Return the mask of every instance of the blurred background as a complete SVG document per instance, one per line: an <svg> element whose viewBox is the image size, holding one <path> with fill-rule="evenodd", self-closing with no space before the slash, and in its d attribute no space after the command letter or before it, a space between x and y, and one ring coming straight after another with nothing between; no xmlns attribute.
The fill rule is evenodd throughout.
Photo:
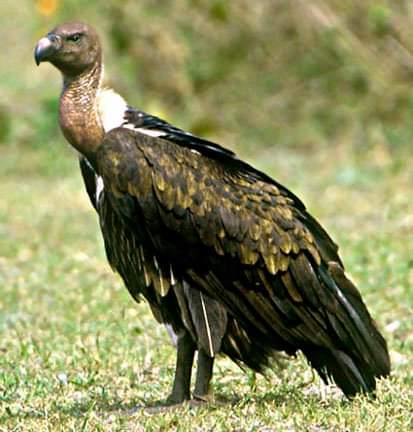
<svg viewBox="0 0 413 432"><path fill-rule="evenodd" d="M41 406L63 426L62 418L101 405L164 397L171 381L174 357L163 329L156 324L145 304L136 305L106 263L97 220L84 191L74 153L65 142L58 127L57 111L61 80L58 72L47 63L36 67L32 54L37 40L57 24L67 20L81 19L96 26L104 45L107 81L133 105L162 117L179 126L228 147L293 190L338 242L347 268L389 342L395 379L387 389L388 401L396 400L393 410L379 410L365 421L377 421L384 412L398 412L397 401L413 389L413 154L413 0L118 0L8 0L0 2L0 286L0 387L1 392L0 417L11 427L14 417ZM224 393L235 386L219 384L222 377L236 381L241 395L252 391L239 369L219 363L215 387ZM294 390L307 368L304 361L288 369L284 398ZM393 414L398 419L412 417ZM392 430L408 430L400 425Z"/></svg>
<svg viewBox="0 0 413 432"><path fill-rule="evenodd" d="M47 160L41 152L30 165L31 170L61 171L62 139L56 123L57 94L60 88L58 73L49 66L35 67L31 54L36 40L56 24L65 20L82 19L95 25L104 41L108 81L132 104L162 116L193 132L219 141L248 157L259 158L282 147L294 147L300 152L314 152L329 147L345 147L355 154L368 153L382 165L408 151L412 142L413 97L413 2L406 0L389 1L321 0L271 0L227 2L223 0L134 1L19 0L2 2L0 6L1 36L3 43L2 65L0 71L0 144L4 152L20 146L53 154L53 167L47 167Z"/></svg>

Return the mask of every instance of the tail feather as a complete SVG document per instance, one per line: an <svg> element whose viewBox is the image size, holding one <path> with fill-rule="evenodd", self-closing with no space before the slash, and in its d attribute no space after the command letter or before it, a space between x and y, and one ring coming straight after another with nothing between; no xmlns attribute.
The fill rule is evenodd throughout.
<svg viewBox="0 0 413 432"><path fill-rule="evenodd" d="M312 366L316 369L323 380L327 383L331 378L343 391L347 397L351 397L360 392L374 392L376 385L376 378L387 376L390 372L390 360L385 340L378 330L367 309L358 291L351 281L347 279L341 266L331 261L327 269L319 267L319 277L327 289L331 290L338 302L338 306L335 314L329 314L330 322L337 336L337 349L331 349L317 346L305 347L302 350Z"/></svg>
<svg viewBox="0 0 413 432"><path fill-rule="evenodd" d="M328 278L329 287L333 288L341 305L347 313L349 318L345 324L353 336L354 350L357 358L363 359L363 361L374 376L378 377L387 376L390 372L390 359L387 347L387 343L377 328L376 324L370 315L362 299L360 294L354 285L346 276L342 268L334 263L329 263L328 274L331 277Z"/></svg>
<svg viewBox="0 0 413 432"><path fill-rule="evenodd" d="M325 383L327 383L332 380L339 386L347 397L352 398L358 393L370 393L375 391L376 385L375 374L364 365L357 363L348 355L344 352L339 350L333 351L324 348L314 347L302 350L309 361L309 362L317 371Z"/></svg>

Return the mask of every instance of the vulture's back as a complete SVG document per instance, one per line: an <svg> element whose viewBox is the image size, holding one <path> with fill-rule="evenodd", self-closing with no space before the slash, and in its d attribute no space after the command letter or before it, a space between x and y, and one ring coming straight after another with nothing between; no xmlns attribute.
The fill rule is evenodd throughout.
<svg viewBox="0 0 413 432"><path fill-rule="evenodd" d="M214 158L164 139L155 139L121 128L108 133L98 157L98 165L109 193L109 199L118 215L136 230L144 232L156 254L171 266L175 274L188 280L190 284L220 302L261 345L291 353L301 350L324 379L333 378L348 396L360 391L372 391L375 387L375 377L387 375L390 367L386 344L373 322L358 291L345 275L334 244L324 230L306 211L303 205L287 190L238 160L221 154Z"/></svg>

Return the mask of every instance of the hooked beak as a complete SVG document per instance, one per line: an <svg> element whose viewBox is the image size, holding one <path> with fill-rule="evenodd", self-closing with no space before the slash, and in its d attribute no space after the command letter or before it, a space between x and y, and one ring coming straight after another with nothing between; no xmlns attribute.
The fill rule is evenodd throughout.
<svg viewBox="0 0 413 432"><path fill-rule="evenodd" d="M46 61L55 53L56 53L60 46L60 38L52 33L47 36L40 39L35 48L34 55L35 61L38 66L42 61Z"/></svg>

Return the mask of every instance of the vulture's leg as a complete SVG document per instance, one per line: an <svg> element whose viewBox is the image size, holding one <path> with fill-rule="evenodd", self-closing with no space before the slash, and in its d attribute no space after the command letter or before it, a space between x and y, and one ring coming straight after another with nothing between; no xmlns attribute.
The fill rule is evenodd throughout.
<svg viewBox="0 0 413 432"><path fill-rule="evenodd" d="M209 356L201 347L198 352L198 361L196 379L195 387L193 395L195 399L204 401L208 400L209 385L212 377L213 372L213 368L214 358Z"/></svg>
<svg viewBox="0 0 413 432"><path fill-rule="evenodd" d="M178 404L190 399L190 384L192 365L196 346L187 330L178 335L177 344L177 354L175 375L172 392L167 399L167 404Z"/></svg>

